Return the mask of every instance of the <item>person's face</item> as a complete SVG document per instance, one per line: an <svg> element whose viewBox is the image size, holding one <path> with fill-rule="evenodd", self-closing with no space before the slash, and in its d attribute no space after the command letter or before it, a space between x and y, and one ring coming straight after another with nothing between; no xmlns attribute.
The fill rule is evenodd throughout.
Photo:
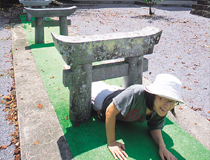
<svg viewBox="0 0 210 160"><path fill-rule="evenodd" d="M154 105L154 111L155 109L158 115L163 117L164 116L168 113L167 112L174 108L177 104L177 102L173 100L168 99L163 97L161 97L157 95L155 96Z"/></svg>

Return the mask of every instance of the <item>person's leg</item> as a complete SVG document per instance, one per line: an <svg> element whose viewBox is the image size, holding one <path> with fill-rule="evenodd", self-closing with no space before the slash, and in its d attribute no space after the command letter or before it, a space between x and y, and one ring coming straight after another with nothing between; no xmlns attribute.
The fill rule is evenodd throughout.
<svg viewBox="0 0 210 160"><path fill-rule="evenodd" d="M106 97L110 94L119 89L123 89L122 88L117 86L111 85L106 84L101 81L97 82L94 82L92 83L91 96L93 107L94 110L97 111L101 110L102 108L103 102Z"/></svg>

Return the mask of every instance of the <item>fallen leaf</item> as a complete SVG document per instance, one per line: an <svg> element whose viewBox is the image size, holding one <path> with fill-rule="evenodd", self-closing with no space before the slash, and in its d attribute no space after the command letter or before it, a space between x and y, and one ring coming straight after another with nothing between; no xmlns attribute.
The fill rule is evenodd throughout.
<svg viewBox="0 0 210 160"><path fill-rule="evenodd" d="M4 94L0 95L0 97L5 96L3 95Z"/></svg>
<svg viewBox="0 0 210 160"><path fill-rule="evenodd" d="M36 145L40 142L38 141L37 141L33 144Z"/></svg>
<svg viewBox="0 0 210 160"><path fill-rule="evenodd" d="M9 101L10 100L12 99L8 96L6 96L2 98L4 98L4 99Z"/></svg>
<svg viewBox="0 0 210 160"><path fill-rule="evenodd" d="M38 104L38 108L42 109L43 108L42 104Z"/></svg>
<svg viewBox="0 0 210 160"><path fill-rule="evenodd" d="M2 111L6 112L8 109L7 108Z"/></svg>
<svg viewBox="0 0 210 160"><path fill-rule="evenodd" d="M1 100L1 103L3 103L5 102Z"/></svg>
<svg viewBox="0 0 210 160"><path fill-rule="evenodd" d="M194 124L197 125L197 123Z"/></svg>
<svg viewBox="0 0 210 160"><path fill-rule="evenodd" d="M198 81L194 81L194 83L198 83Z"/></svg>
<svg viewBox="0 0 210 160"><path fill-rule="evenodd" d="M51 79L55 77L53 76L49 78L51 78Z"/></svg>
<svg viewBox="0 0 210 160"><path fill-rule="evenodd" d="M19 154L15 156L14 160L20 160L20 154Z"/></svg>
<svg viewBox="0 0 210 160"><path fill-rule="evenodd" d="M58 87L58 90L60 90L60 87Z"/></svg>
<svg viewBox="0 0 210 160"><path fill-rule="evenodd" d="M20 152L20 147L19 147L15 149L14 154L15 155L19 154Z"/></svg>
<svg viewBox="0 0 210 160"><path fill-rule="evenodd" d="M210 113L210 111L207 112Z"/></svg>
<svg viewBox="0 0 210 160"><path fill-rule="evenodd" d="M13 101L9 101L4 104L9 105L12 103L12 102Z"/></svg>
<svg viewBox="0 0 210 160"><path fill-rule="evenodd" d="M0 145L0 149L6 149L8 147L6 145L2 145L1 147Z"/></svg>
<svg viewBox="0 0 210 160"><path fill-rule="evenodd" d="M184 108L180 107L178 108L181 110Z"/></svg>

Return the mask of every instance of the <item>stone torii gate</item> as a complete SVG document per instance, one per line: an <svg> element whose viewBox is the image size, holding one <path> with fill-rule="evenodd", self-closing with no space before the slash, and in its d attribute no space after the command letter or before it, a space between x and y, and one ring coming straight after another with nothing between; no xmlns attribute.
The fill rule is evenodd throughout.
<svg viewBox="0 0 210 160"><path fill-rule="evenodd" d="M65 62L70 66L70 70L63 70L63 83L65 87L70 87L70 99L69 104L70 108L69 115L71 121L78 123L85 122L91 118L91 84L92 82L106 79L119 77L123 77L123 87L125 88L131 85L136 84L142 84L143 64L143 56L146 54L151 54L153 51L154 45L158 43L162 32L160 29L152 27L146 27L139 31L131 32L126 32L105 34L88 36L67 36L57 35L53 33L52 34L55 46L62 56ZM118 58L124 58L124 61L115 63L92 66L92 62L114 59Z"/></svg>

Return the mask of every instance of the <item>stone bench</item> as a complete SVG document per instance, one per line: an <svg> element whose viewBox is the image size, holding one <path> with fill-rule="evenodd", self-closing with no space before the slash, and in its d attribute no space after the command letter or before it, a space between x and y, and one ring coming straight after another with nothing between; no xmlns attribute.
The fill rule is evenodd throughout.
<svg viewBox="0 0 210 160"><path fill-rule="evenodd" d="M136 84L142 84L143 64L143 56L146 54L151 54L153 51L154 45L158 43L161 35L162 31L157 28L151 27L147 27L139 31L120 33L115 33L99 35L87 36L63 36L52 33L53 40L55 45L57 49L66 63L71 68L63 71L63 83L65 87L70 87L70 100L69 104L70 108L69 115L71 121L78 123L85 122L91 118L91 86L92 82L106 79L110 78L123 77L123 87L125 88L131 85ZM120 58L124 58L124 61L115 63L98 65L92 66L93 62L106 60L117 59Z"/></svg>
<svg viewBox="0 0 210 160"><path fill-rule="evenodd" d="M68 16L75 12L77 7L75 6L71 7L65 8L53 8L39 9L29 8L25 8L26 12L30 14L34 17L35 17L35 43L44 43L44 24L43 17L59 17L60 29L60 34L68 36L68 31L67 16Z"/></svg>
<svg viewBox="0 0 210 160"><path fill-rule="evenodd" d="M45 6L50 5L48 4L52 2L52 0L19 0L19 2L23 4L25 8L26 7L29 8L37 6L35 7L40 6L42 7L40 8L45 8ZM32 17L31 19L31 14L28 13L26 19L27 21L31 21ZM24 11L25 13L25 10Z"/></svg>

